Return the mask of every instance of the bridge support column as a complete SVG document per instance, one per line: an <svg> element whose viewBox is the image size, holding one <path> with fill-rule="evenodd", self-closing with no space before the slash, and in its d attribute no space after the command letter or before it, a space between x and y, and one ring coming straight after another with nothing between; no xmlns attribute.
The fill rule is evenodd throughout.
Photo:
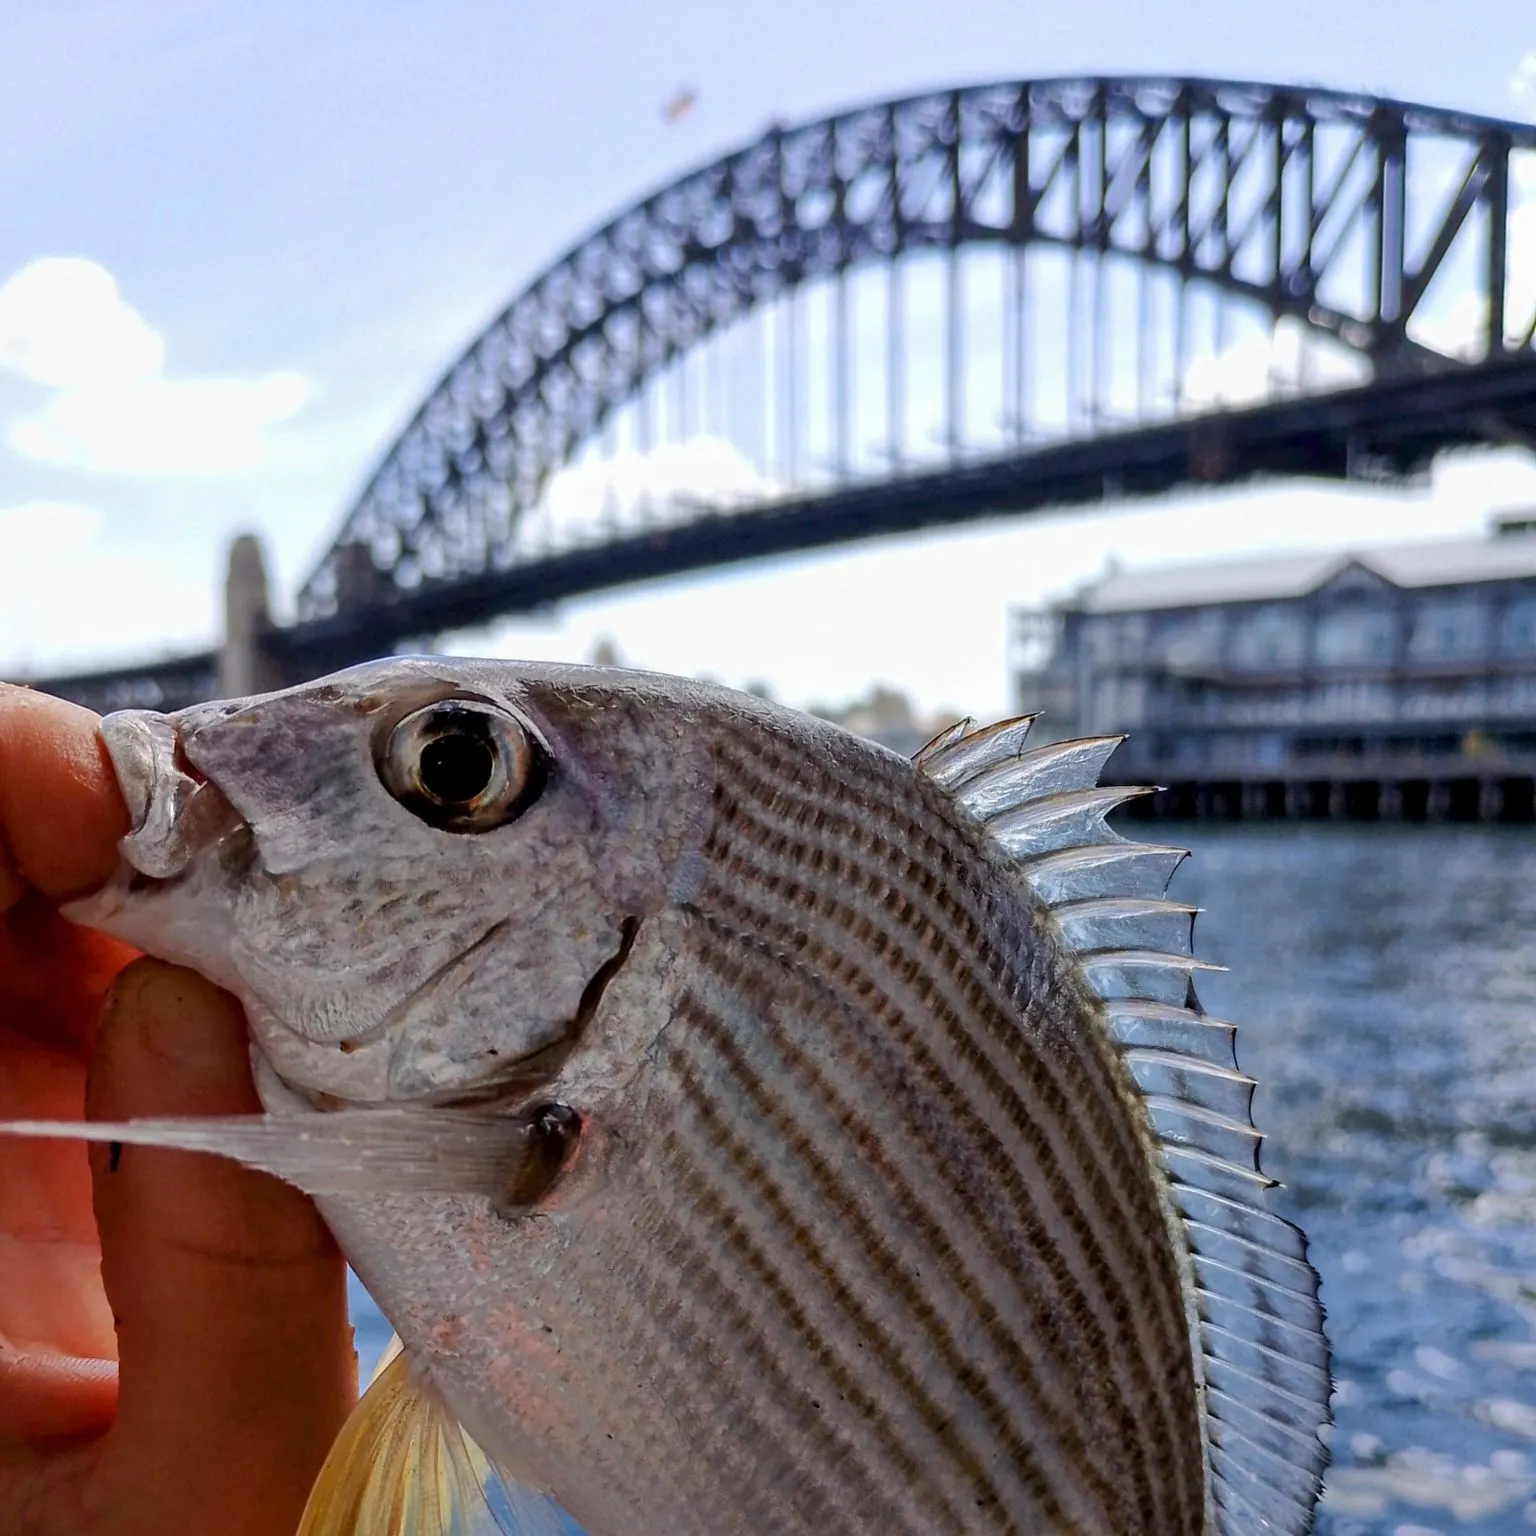
<svg viewBox="0 0 1536 1536"><path fill-rule="evenodd" d="M257 539L243 534L231 545L225 593L225 636L218 660L218 691L221 698L234 698L273 690L284 685L279 663L262 641L271 626L267 580L262 552Z"/></svg>

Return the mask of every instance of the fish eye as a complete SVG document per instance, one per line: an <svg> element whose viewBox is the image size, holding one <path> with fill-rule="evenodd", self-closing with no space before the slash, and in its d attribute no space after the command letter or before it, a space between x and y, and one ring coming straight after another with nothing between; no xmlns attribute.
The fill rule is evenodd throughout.
<svg viewBox="0 0 1536 1536"><path fill-rule="evenodd" d="M516 818L543 788L543 758L526 729L509 713L483 702L455 699L423 707L401 720L389 735L380 766L380 777L393 798L427 824L452 832L484 832Z"/></svg>

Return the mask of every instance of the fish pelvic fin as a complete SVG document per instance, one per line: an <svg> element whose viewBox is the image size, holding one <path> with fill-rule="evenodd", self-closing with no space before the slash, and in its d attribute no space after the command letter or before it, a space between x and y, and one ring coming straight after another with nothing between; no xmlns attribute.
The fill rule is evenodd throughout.
<svg viewBox="0 0 1536 1536"><path fill-rule="evenodd" d="M1149 790L1098 785L1098 775L1122 739L1117 735L1028 746L1033 716L966 733L953 728L926 747L914 765L981 824L991 841L1011 860L1032 897L1049 910L1087 985L1101 1000L1105 1025L1142 1097L1161 1157L1165 1202L1189 1301L1192 1346L1203 1405L1202 1436L1214 1536L1244 1536L1259 1529L1292 1536L1310 1531L1328 1457L1330 1357L1316 1275L1301 1231L1268 1208L1269 1179L1260 1170L1260 1135L1249 1112L1255 1083L1237 1068L1234 1025L1208 1016L1195 993L1195 973L1213 968L1193 957L1194 909L1166 900L1166 887L1188 850L1133 842L1110 828L1105 819L1113 807Z"/></svg>
<svg viewBox="0 0 1536 1536"><path fill-rule="evenodd" d="M192 1151L226 1157L247 1167L275 1175L312 1196L389 1193L481 1195L504 1203L519 1186L528 1168L538 1173L540 1152L534 1124L525 1117L499 1117L462 1109L399 1106L280 1116L268 1114L138 1119L122 1122L78 1121L0 1121L0 1136L70 1139Z"/></svg>
<svg viewBox="0 0 1536 1536"><path fill-rule="evenodd" d="M498 1472L433 1390L415 1374L396 1337L388 1348L371 1382L337 1438L312 1490L296 1536L554 1536L575 1530L557 1506L543 1494L519 1486Z"/></svg>

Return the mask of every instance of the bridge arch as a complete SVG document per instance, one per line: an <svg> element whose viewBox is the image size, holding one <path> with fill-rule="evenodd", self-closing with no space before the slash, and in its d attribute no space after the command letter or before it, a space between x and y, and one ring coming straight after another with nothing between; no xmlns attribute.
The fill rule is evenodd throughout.
<svg viewBox="0 0 1536 1536"><path fill-rule="evenodd" d="M1142 264L1186 287L1211 289L1350 350L1379 382L1535 354L1536 325L1508 256L1521 172L1536 171L1536 126L1329 90L1213 80L1130 77L1002 81L875 103L765 136L645 197L568 250L533 280L456 360L382 459L299 598L300 620L332 625L352 612L408 600L422 588L475 580L518 563L518 526L556 474L650 378L743 317L806 286L875 265L986 246L1019 252L1050 249ZM1454 277L1466 323L1452 343L1423 323L1443 283ZM1438 157L1439 173L1426 190L1418 170Z"/></svg>

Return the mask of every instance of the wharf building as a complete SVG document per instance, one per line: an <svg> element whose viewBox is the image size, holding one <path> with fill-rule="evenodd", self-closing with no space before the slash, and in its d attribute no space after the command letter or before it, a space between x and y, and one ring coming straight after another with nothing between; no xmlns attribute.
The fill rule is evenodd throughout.
<svg viewBox="0 0 1536 1536"><path fill-rule="evenodd" d="M1127 806L1124 814L1163 817L1532 821L1536 773L1536 514L1500 518L1486 538L1130 571L1114 570L1047 608L1011 614L1012 673L1020 709L1042 711L1051 736L1127 734L1103 780L1160 786L1156 794Z"/></svg>

